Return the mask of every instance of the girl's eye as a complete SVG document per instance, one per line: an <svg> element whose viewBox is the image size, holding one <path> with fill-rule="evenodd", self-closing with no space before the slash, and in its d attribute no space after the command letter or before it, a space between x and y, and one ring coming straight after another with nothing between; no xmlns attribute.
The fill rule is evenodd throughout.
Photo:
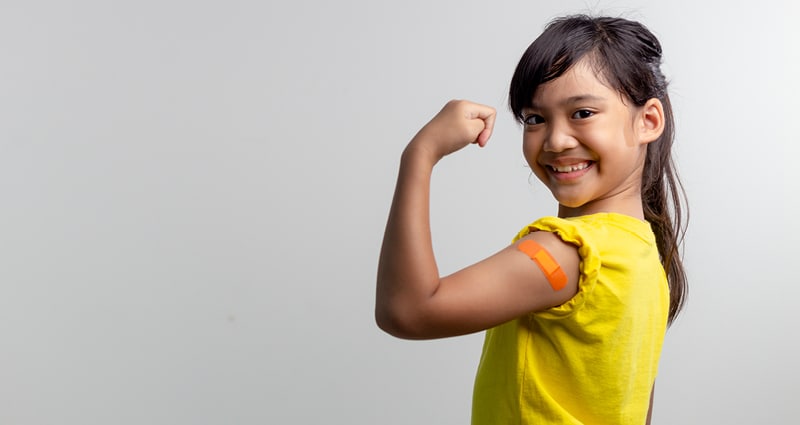
<svg viewBox="0 0 800 425"><path fill-rule="evenodd" d="M532 115L525 116L523 120L523 121L525 125L535 125L543 123L544 121L543 117L539 116L540 115L530 114Z"/></svg>
<svg viewBox="0 0 800 425"><path fill-rule="evenodd" d="M583 119L591 117L591 116L595 114L591 111L587 110L578 110L573 114L573 118L578 119Z"/></svg>

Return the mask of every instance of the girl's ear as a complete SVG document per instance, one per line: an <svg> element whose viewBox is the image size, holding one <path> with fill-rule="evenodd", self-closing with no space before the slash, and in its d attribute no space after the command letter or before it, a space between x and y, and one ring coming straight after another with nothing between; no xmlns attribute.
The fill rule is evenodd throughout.
<svg viewBox="0 0 800 425"><path fill-rule="evenodd" d="M658 139L663 132L665 120L663 106L660 100L656 98L651 98L639 110L640 113L637 125L640 141L645 144L650 143Z"/></svg>

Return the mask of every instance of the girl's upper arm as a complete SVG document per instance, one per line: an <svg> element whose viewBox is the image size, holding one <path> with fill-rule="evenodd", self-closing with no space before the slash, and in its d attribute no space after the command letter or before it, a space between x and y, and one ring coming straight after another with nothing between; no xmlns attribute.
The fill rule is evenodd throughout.
<svg viewBox="0 0 800 425"><path fill-rule="evenodd" d="M553 233L541 231L532 233L488 258L484 260L441 279L436 292L415 309L414 319L405 337L412 338L433 338L459 335L484 330L532 312L539 311L565 303L577 293L578 286L580 258L576 246L565 242ZM526 240L533 240L548 252L566 274L567 282L563 288L555 289L540 266L525 253L518 249L518 245Z"/></svg>

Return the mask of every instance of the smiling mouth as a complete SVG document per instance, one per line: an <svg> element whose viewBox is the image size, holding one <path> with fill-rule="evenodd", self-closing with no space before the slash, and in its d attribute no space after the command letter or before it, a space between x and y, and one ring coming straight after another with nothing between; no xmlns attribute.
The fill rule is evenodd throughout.
<svg viewBox="0 0 800 425"><path fill-rule="evenodd" d="M576 164L559 166L551 165L546 165L550 170L559 173L569 173L578 171L583 170L589 167L593 162L591 161L586 161L581 163Z"/></svg>

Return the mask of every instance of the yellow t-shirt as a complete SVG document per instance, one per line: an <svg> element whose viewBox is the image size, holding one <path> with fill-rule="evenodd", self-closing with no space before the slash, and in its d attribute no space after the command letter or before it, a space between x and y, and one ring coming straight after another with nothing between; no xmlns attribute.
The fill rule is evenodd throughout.
<svg viewBox="0 0 800 425"><path fill-rule="evenodd" d="M669 304L669 291L666 276L660 261L655 239L649 223L622 214L602 213L566 219L545 217L529 225L518 234L515 241L533 231L556 232L564 241L576 245L581 259L578 292L572 299L560 306L527 315L488 330L474 388L472 425L493 424L644 424L666 329Z"/></svg>

